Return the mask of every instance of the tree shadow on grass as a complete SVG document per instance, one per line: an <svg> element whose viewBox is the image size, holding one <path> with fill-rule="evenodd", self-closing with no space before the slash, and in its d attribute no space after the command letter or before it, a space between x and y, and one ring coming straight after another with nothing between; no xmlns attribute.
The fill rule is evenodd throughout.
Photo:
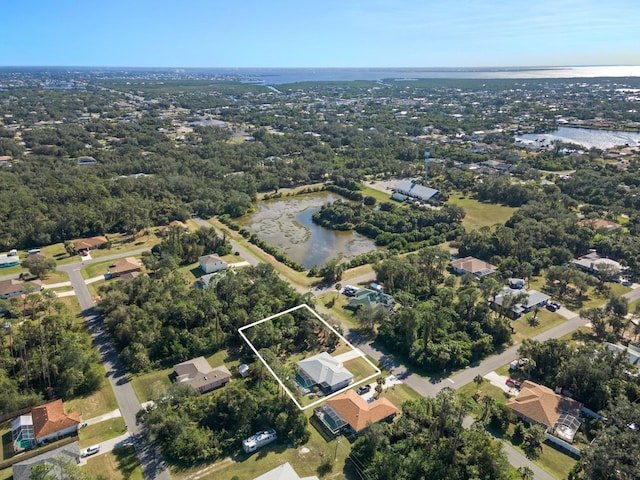
<svg viewBox="0 0 640 480"><path fill-rule="evenodd" d="M141 468L136 454L135 449L132 445L127 445L117 449L113 452L116 458L118 469L126 480L134 476L136 469Z"/></svg>

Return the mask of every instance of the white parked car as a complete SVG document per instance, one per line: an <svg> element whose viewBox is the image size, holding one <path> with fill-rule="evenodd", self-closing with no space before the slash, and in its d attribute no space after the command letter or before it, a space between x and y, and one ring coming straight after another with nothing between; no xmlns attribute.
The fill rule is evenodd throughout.
<svg viewBox="0 0 640 480"><path fill-rule="evenodd" d="M100 444L88 447L82 451L82 457L86 457L97 454L100 450Z"/></svg>

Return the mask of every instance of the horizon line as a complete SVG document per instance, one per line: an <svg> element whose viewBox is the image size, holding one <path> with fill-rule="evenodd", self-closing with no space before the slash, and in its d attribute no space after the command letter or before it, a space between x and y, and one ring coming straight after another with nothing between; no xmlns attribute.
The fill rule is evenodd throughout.
<svg viewBox="0 0 640 480"><path fill-rule="evenodd" d="M331 69L336 70L394 70L401 69L434 70L456 70L487 69L491 70L500 69L550 69L573 68L614 67L640 67L640 64L591 64L525 65L463 66L442 66L432 67L410 66L352 66L348 67L340 66L146 66L124 65L56 65L0 65L0 69L25 68L93 68L116 69L130 68L141 69L212 69L235 70L261 69L282 70L298 70L323 69L327 70Z"/></svg>

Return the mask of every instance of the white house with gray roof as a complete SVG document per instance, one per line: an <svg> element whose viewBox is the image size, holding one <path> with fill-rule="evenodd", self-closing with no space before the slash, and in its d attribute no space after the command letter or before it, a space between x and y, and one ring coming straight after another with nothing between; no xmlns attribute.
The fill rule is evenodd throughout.
<svg viewBox="0 0 640 480"><path fill-rule="evenodd" d="M326 352L322 352L316 355L300 361L297 363L299 370L296 376L296 381L304 391L310 391L314 386L318 386L323 393L329 394L347 386L352 382L353 376L341 363Z"/></svg>
<svg viewBox="0 0 640 480"><path fill-rule="evenodd" d="M535 290L517 289L505 287L494 297L487 299L492 305L494 309L502 308L502 306L509 297L513 297L522 296L521 301L513 305L512 310L512 314L513 318L518 318L534 309L536 307L542 307L546 305L550 299L550 296Z"/></svg>

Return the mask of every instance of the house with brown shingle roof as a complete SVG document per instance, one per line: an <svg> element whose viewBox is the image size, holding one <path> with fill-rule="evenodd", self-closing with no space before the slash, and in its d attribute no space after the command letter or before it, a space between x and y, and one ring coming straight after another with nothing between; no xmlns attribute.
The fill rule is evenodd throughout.
<svg viewBox="0 0 640 480"><path fill-rule="evenodd" d="M562 435L555 434L571 442L580 424L579 419L582 406L580 402L559 394L545 386L527 380L522 383L520 392L517 397L510 399L506 405L513 410L514 414L528 423L541 425L553 431L558 430ZM574 433L570 435L566 431L574 424Z"/></svg>
<svg viewBox="0 0 640 480"><path fill-rule="evenodd" d="M224 385L231 380L231 372L223 365L213 369L205 358L202 356L174 365L175 381L190 385L196 389L201 393L204 393Z"/></svg>
<svg viewBox="0 0 640 480"><path fill-rule="evenodd" d="M464 258L455 260L451 262L451 266L454 271L459 274L470 273L479 278L495 273L497 271L497 267L489 263L471 256L469 256Z"/></svg>
<svg viewBox="0 0 640 480"><path fill-rule="evenodd" d="M106 246L109 242L107 238L103 236L97 236L77 241L73 243L73 246L76 251L89 250L96 248L102 248Z"/></svg>
<svg viewBox="0 0 640 480"><path fill-rule="evenodd" d="M138 258L132 257L128 257L116 260L113 265L109 266L109 275L112 277L119 277L125 274L129 274L135 272L140 272L142 268L143 264L142 260Z"/></svg>
<svg viewBox="0 0 640 480"><path fill-rule="evenodd" d="M43 288L43 283L39 280L35 280L28 282L17 279L10 279L6 280L0 281L0 298L6 299L32 292L40 292Z"/></svg>
<svg viewBox="0 0 640 480"><path fill-rule="evenodd" d="M20 416L13 420L11 424L13 443L16 451L32 448L43 443L69 435L77 433L78 427L81 421L78 413L74 412L67 414L64 411L62 400L57 400L35 407L33 407L30 414Z"/></svg>
<svg viewBox="0 0 640 480"><path fill-rule="evenodd" d="M369 424L391 420L397 413L398 409L387 398L380 398L369 403L352 389L342 394L337 396L329 400L322 406L315 409L314 413L321 422L334 435L345 429L349 430L356 434L360 434L367 428Z"/></svg>

